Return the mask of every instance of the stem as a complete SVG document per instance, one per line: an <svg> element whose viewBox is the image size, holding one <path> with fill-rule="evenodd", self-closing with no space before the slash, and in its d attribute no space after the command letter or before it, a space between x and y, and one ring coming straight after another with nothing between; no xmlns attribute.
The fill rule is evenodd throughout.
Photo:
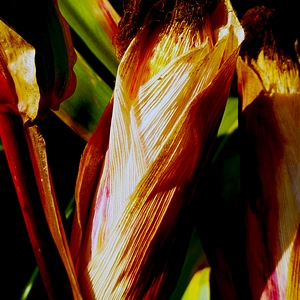
<svg viewBox="0 0 300 300"><path fill-rule="evenodd" d="M70 281L73 294L75 299L81 299L81 294L69 248L64 228L56 198L48 163L45 140L41 134L37 125L26 127L26 136L32 163L43 209L49 229L66 270Z"/></svg>
<svg viewBox="0 0 300 300"><path fill-rule="evenodd" d="M35 176L32 165L29 151L25 136L25 131L20 117L4 113L0 113L0 134L8 163L15 187L29 236L37 262L49 299L72 299L72 290L63 264L49 229L45 216Z"/></svg>

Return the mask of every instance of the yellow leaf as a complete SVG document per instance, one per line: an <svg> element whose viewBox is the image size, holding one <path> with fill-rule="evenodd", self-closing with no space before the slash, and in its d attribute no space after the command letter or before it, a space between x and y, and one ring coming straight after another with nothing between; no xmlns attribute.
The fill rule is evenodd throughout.
<svg viewBox="0 0 300 300"><path fill-rule="evenodd" d="M182 298L182 300L210 300L210 275L211 269L208 267L205 268L196 272L190 282Z"/></svg>
<svg viewBox="0 0 300 300"><path fill-rule="evenodd" d="M13 80L12 86L14 86L18 99L17 106L24 122L33 121L37 115L39 106L40 93L36 78L36 70L34 58L35 56L35 49L30 45L12 29L0 20L0 64L4 65Z"/></svg>

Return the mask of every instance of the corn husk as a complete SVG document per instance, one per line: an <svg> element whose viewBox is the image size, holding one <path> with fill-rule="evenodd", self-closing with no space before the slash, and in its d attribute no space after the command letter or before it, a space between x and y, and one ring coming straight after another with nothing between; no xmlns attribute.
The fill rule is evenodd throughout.
<svg viewBox="0 0 300 300"><path fill-rule="evenodd" d="M228 0L219 4L213 14L206 16L203 28L198 28L194 25L186 26L175 19L165 29L161 23L152 32L146 24L133 40L124 55L119 66L113 98L111 123L106 151L101 136L95 136L91 138L84 154L77 183L77 212L72 235L72 254L77 263L78 278L85 299L141 299L168 298L176 282L183 260L192 227L190 215L191 203L195 180L202 168L212 143L215 139L227 99L243 32ZM91 188L98 182L93 194L87 192L84 178L93 178L89 183ZM92 157L97 151L103 158L95 169ZM88 215L89 201L93 201ZM104 132L105 140L108 135Z"/></svg>
<svg viewBox="0 0 300 300"><path fill-rule="evenodd" d="M35 53L35 49L29 44L25 40L6 24L0 20L0 55L1 97L1 111L6 112L19 112L22 117L24 122L34 120L37 116L39 107L40 93L36 78Z"/></svg>
<svg viewBox="0 0 300 300"><path fill-rule="evenodd" d="M248 201L248 206L246 219L247 233L247 252L250 283L252 294L252 299L299 299L300 292L299 277L299 254L300 196L299 189L300 167L300 148L299 144L300 132L300 93L299 64L291 59L282 61L282 57L276 54L272 58L267 54L266 49L261 49L256 59L238 59L237 68L239 91L241 98L241 123L243 130L244 141L242 156L242 181L243 193ZM287 61L286 67L282 66Z"/></svg>
<svg viewBox="0 0 300 300"><path fill-rule="evenodd" d="M58 110L60 103L72 95L75 89L76 83L75 75L73 68L76 60L76 56L72 42L69 27L66 21L62 16L58 8L57 0L46 0L43 4L39 1L35 0L22 1L19 0L3 1L0 4L0 18L6 26L10 28L10 33L15 32L14 38L12 35L4 41L3 37L4 33L4 24L1 28L1 47L9 47L9 42L13 48L5 59L11 67L10 74L14 80L13 84L19 99L14 101L18 105L17 109L22 115L24 122L32 122L37 118L43 118L51 109ZM18 40L15 36L19 36Z"/></svg>

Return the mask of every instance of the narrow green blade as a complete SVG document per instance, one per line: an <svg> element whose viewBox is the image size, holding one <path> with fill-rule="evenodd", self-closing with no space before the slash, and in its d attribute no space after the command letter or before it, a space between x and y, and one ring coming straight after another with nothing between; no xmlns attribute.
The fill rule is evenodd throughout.
<svg viewBox="0 0 300 300"><path fill-rule="evenodd" d="M79 53L77 53L78 58L74 68L75 73L77 77L77 86L73 95L61 104L60 110L55 112L60 118L84 139L88 140L95 128L100 118L112 95L112 90L93 70L85 61Z"/></svg>
<svg viewBox="0 0 300 300"><path fill-rule="evenodd" d="M77 34L92 52L105 66L115 77L117 69L118 63L116 58L114 49L110 38L97 17L102 12L96 0L58 0L60 10L63 15L71 27Z"/></svg>

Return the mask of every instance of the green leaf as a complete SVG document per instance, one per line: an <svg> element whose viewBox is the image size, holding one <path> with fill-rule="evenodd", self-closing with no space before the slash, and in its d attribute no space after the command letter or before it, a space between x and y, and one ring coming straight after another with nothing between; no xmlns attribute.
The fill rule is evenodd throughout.
<svg viewBox="0 0 300 300"><path fill-rule="evenodd" d="M20 300L24 300L28 299L29 294L31 290L37 276L39 272L38 267L36 267L33 272L28 282L24 288L24 289L20 298Z"/></svg>
<svg viewBox="0 0 300 300"><path fill-rule="evenodd" d="M207 263L206 260L205 254L200 241L195 230L194 230L192 234L189 246L184 263L179 280L175 289L170 299L171 300L177 300L182 299L183 294L190 293L185 290L190 284L190 282L200 266Z"/></svg>
<svg viewBox="0 0 300 300"><path fill-rule="evenodd" d="M218 142L219 144L215 153L212 159L213 163L214 163L220 154L223 149L225 145L228 141L231 135L238 127L238 98L236 97L229 97L226 106L222 120L219 128L218 135Z"/></svg>
<svg viewBox="0 0 300 300"><path fill-rule="evenodd" d="M217 195L221 197L223 200L230 201L237 198L240 192L239 167L240 163L237 132L238 124L238 97L229 97L227 103L221 124L219 128L216 151L212 159L213 168L215 169L215 175L213 175L213 180L219 184L217 191ZM220 181L216 181L217 178Z"/></svg>
<svg viewBox="0 0 300 300"><path fill-rule="evenodd" d="M205 268L196 272L193 277L189 285L182 298L182 300L210 300L210 280L209 282L210 274L211 269L208 267Z"/></svg>
<svg viewBox="0 0 300 300"><path fill-rule="evenodd" d="M78 58L74 68L75 73L77 77L77 86L73 95L61 104L59 111L55 111L56 114L77 133L86 140L88 140L95 128L100 118L112 95L112 90L93 70L85 61L79 53L77 53Z"/></svg>
<svg viewBox="0 0 300 300"><path fill-rule="evenodd" d="M115 77L116 74L118 63L111 40L97 17L101 11L96 0L58 0L60 10L71 27L77 34L92 52L105 66Z"/></svg>
<svg viewBox="0 0 300 300"><path fill-rule="evenodd" d="M237 127L238 109L238 98L236 97L229 97L226 106L222 120L222 121L219 128L218 136L227 135L231 134Z"/></svg>
<svg viewBox="0 0 300 300"><path fill-rule="evenodd" d="M73 194L73 196L65 209L65 215L66 219L69 219L72 214L74 210L75 204L75 197Z"/></svg>
<svg viewBox="0 0 300 300"><path fill-rule="evenodd" d="M238 98L229 98L220 128L214 155L209 163L205 178L201 179L199 197L203 200L199 202L198 212L199 216L196 221L196 228L206 253L211 268L215 276L218 288L226 299L233 299L238 295L244 295L247 290L245 283L239 280L246 277L247 271L243 249L245 242L244 238L245 234L243 225L245 205L244 200L241 195L240 178L240 157L239 152L240 142L240 138L238 130ZM237 297L239 299L245 299L242 297Z"/></svg>

